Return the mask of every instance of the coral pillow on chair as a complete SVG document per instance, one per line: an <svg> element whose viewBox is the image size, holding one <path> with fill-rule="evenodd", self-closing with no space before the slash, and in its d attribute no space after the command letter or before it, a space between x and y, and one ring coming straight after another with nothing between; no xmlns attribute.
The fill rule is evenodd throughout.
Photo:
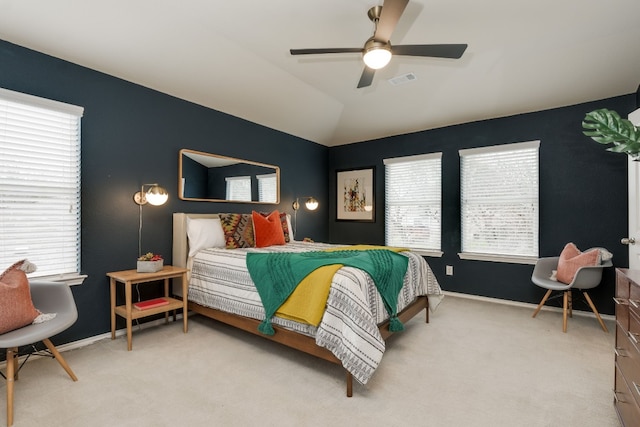
<svg viewBox="0 0 640 427"><path fill-rule="evenodd" d="M279 212L276 210L266 217L257 212L253 211L252 214L256 247L267 247L273 245L285 245L285 238Z"/></svg>
<svg viewBox="0 0 640 427"><path fill-rule="evenodd" d="M0 334L14 330L22 327L31 324L40 313L33 305L30 292L29 282L24 271L31 272L35 270L35 266L27 261L23 260L14 264L5 271L0 277Z"/></svg>
<svg viewBox="0 0 640 427"><path fill-rule="evenodd" d="M582 267L600 265L601 261L601 255L599 249L594 249L583 253L572 243L568 243L563 250L559 258L557 273L557 280L566 284L570 284L573 280L578 270Z"/></svg>

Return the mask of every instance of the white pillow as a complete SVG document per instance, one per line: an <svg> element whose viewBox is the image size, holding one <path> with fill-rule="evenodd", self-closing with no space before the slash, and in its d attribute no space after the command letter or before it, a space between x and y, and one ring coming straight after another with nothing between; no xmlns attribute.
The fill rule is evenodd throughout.
<svg viewBox="0 0 640 427"><path fill-rule="evenodd" d="M206 218L197 218L195 219L187 218L187 234L189 246L189 257L193 256L199 251L203 249L213 247L224 248L226 244L223 229L219 218L214 218L210 219Z"/></svg>

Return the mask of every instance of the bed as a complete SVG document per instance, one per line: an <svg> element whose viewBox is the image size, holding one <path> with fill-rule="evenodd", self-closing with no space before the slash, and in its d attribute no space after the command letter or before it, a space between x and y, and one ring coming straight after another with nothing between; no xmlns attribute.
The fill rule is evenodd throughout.
<svg viewBox="0 0 640 427"><path fill-rule="evenodd" d="M265 311L246 264L248 254L281 252L292 253L314 252L335 249L337 245L290 240L287 244L258 248L226 249L222 247L203 247L209 245L198 242L202 249L190 248L189 241L193 242L194 229L193 224L202 220L219 218L218 214L201 214L173 213L173 265L189 268L188 306L189 310L342 366L346 373L346 393L350 398L353 393L353 378L365 385L379 365L385 350L385 340L394 333L391 327L389 313L370 275L361 269L347 266L338 269L332 278L325 310L317 326L277 315L271 318L274 335L266 335L258 330L265 317ZM397 319L403 323L425 310L425 321L429 323L429 311L436 308L443 296L436 279L423 257L412 252L398 252L409 259L397 303ZM182 297L180 283L174 283L174 293Z"/></svg>

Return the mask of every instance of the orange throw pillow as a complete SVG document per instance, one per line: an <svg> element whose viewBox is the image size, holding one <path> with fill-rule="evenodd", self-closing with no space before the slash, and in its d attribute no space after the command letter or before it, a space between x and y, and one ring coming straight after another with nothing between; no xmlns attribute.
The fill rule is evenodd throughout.
<svg viewBox="0 0 640 427"><path fill-rule="evenodd" d="M257 212L253 211L252 216L254 229L255 247L266 247L274 245L285 245L285 238L279 213L276 209L266 217Z"/></svg>
<svg viewBox="0 0 640 427"><path fill-rule="evenodd" d="M574 243L568 243L563 250L559 258L556 277L558 281L569 285L574 279L577 272L581 267L590 266L595 266L601 264L600 252L597 248L584 253L580 252Z"/></svg>
<svg viewBox="0 0 640 427"><path fill-rule="evenodd" d="M40 313L35 308L32 302L28 279L24 270L31 272L35 266L27 261L23 260L14 264L6 270L0 277L0 334L8 332L22 327L31 324Z"/></svg>
<svg viewBox="0 0 640 427"><path fill-rule="evenodd" d="M285 241L285 243L289 243L291 241L289 229L288 225L289 221L287 219L287 214L283 212L284 213L280 213L280 218L282 225ZM270 214L266 212L261 212L261 215L266 217Z"/></svg>

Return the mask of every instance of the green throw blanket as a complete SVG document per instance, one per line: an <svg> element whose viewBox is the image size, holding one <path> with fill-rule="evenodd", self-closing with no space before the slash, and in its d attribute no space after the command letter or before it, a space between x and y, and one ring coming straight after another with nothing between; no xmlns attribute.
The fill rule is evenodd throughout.
<svg viewBox="0 0 640 427"><path fill-rule="evenodd" d="M267 336L275 333L271 324L271 319L279 308L291 294L302 279L318 267L334 264L339 264L364 270L371 276L383 300L386 309L390 316L389 330L398 332L404 328L397 316L397 301L408 265L408 258L390 250L349 250L330 252L320 251L297 253L247 253L246 260L248 270L261 298L265 310L266 318L260 325L258 329Z"/></svg>

